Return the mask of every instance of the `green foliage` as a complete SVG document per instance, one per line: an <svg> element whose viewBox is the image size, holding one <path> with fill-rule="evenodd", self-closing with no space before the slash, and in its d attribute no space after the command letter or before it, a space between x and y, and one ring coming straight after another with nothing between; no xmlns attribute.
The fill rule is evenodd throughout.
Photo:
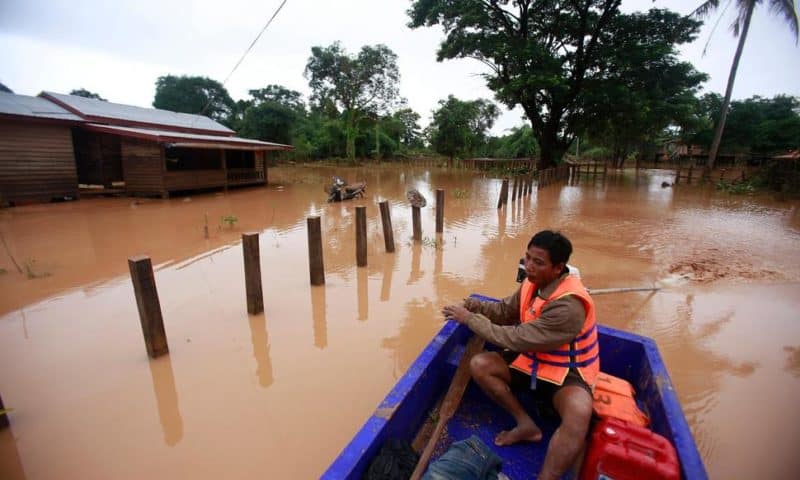
<svg viewBox="0 0 800 480"><path fill-rule="evenodd" d="M731 194L739 195L744 194L748 194L752 193L756 191L756 182L752 180L745 181L741 182L729 182L724 180L717 182L716 187L719 190L724 191Z"/></svg>
<svg viewBox="0 0 800 480"><path fill-rule="evenodd" d="M492 156L498 158L529 158L535 156L538 150L538 145L533 131L529 125L525 125L512 128L510 134L497 138L497 142L496 146L492 151Z"/></svg>
<svg viewBox="0 0 800 480"><path fill-rule="evenodd" d="M761 155L769 155L782 153L800 146L800 99L791 96L779 95L769 99L756 96L744 100L731 102L724 132L721 142L720 151L731 153L751 153ZM710 145L713 138L716 118L720 115L723 97L716 94L707 94L698 100L696 108L696 127L689 135L690 142L702 145Z"/></svg>
<svg viewBox="0 0 800 480"><path fill-rule="evenodd" d="M235 224L238 220L237 216L231 215L221 216L221 223L227 223L229 228L232 229Z"/></svg>
<svg viewBox="0 0 800 480"><path fill-rule="evenodd" d="M82 88L78 89L71 90L69 94L70 95L78 96L82 97L100 100L103 101L108 101L102 97L98 94L87 90Z"/></svg>
<svg viewBox="0 0 800 480"><path fill-rule="evenodd" d="M450 95L447 99L439 101L439 107L433 114L433 119L429 128L430 142L432 147L436 152L451 158L458 156L464 157L471 155L483 145L486 140L486 131L491 128L499 112L497 106L488 100L480 99L472 101L462 101Z"/></svg>
<svg viewBox="0 0 800 480"><path fill-rule="evenodd" d="M166 75L158 78L156 82L156 92L153 106L157 108L192 114L203 114L230 127L234 122L236 105L225 88L217 81L206 77L194 76L180 76Z"/></svg>
<svg viewBox="0 0 800 480"><path fill-rule="evenodd" d="M619 11L620 0L592 0L577 2L510 0L494 2L478 2L471 0L416 0L409 9L410 27L441 25L446 36L438 52L438 60L458 58L475 58L491 68L491 72L485 75L489 87L508 108L520 105L529 119L540 149L540 168L549 167L562 156L576 135L607 116L616 107L613 101L624 94L619 85L636 90L637 84L626 84L625 77L631 70L630 65L643 65L649 78L659 78L662 68L677 64L675 45L693 40L699 28L699 22L665 10L652 10L646 14L624 14ZM615 86L614 95L592 94Z"/></svg>
<svg viewBox="0 0 800 480"><path fill-rule="evenodd" d="M377 115L387 111L393 107L399 97L399 72L396 62L398 57L386 45L364 46L356 56L349 56L337 41L328 47L312 47L312 54L307 63L304 73L312 90L312 100L319 108L328 112L329 119L334 111L341 110L346 140L346 154L351 160L355 158L355 144L358 122L369 114Z"/></svg>
<svg viewBox="0 0 800 480"><path fill-rule="evenodd" d="M305 107L300 93L277 85L270 85L262 89L250 90L251 99L245 102L245 107L238 131L241 136L272 142L292 145L302 129L306 114Z"/></svg>

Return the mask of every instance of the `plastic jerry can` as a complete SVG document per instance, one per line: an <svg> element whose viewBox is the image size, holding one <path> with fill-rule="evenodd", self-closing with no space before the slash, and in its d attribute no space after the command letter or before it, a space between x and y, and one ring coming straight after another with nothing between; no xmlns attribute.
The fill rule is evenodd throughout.
<svg viewBox="0 0 800 480"><path fill-rule="evenodd" d="M642 479L665 480L680 480L680 469L676 452L669 440L649 429L614 418L601 419L593 428L579 480L638 480Z"/></svg>

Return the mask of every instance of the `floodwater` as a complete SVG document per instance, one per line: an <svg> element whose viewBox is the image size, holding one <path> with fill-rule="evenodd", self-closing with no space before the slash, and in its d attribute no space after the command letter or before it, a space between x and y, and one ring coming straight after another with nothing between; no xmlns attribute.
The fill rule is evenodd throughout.
<svg viewBox="0 0 800 480"><path fill-rule="evenodd" d="M517 263L532 233L543 228L558 228L572 239L575 249L571 262L580 268L585 284L594 288L662 285L660 292L597 295L598 319L603 323L656 338L711 478L799 478L800 423L795 410L800 393L800 224L797 203L778 203L768 197L732 196L701 187L660 188L668 172L612 173L607 180L547 186L497 211L500 181L481 173L395 166L340 168L289 166L270 170L270 186L168 199L101 198L0 210L0 397L13 410L10 428L0 430L0 478L314 478L323 472L443 323L439 307L474 292L500 297L514 292ZM152 258L171 353L151 362L146 355L126 259L140 253ZM259 231L265 314L247 316L240 235ZM309 287L306 216L322 215L326 286ZM366 199L327 205L323 186L333 173L369 184ZM422 244L411 244L411 212L404 193L413 187L426 195ZM368 267L355 268L355 205L367 206ZM381 200L391 201L396 253L385 253L378 206ZM446 189L444 235L435 235L434 189ZM232 226L220 220L235 215Z"/></svg>

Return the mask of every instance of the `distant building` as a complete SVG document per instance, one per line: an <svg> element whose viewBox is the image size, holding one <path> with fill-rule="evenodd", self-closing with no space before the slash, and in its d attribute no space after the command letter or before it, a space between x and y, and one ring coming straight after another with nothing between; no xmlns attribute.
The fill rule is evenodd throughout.
<svg viewBox="0 0 800 480"><path fill-rule="evenodd" d="M119 104L87 98L44 91L37 97L0 93L0 204L15 204L79 196L79 185L94 185L117 189L131 195L157 195L165 197L171 192L242 185L265 184L268 180L265 151L290 150L291 146L236 137L233 131L207 117Z"/></svg>

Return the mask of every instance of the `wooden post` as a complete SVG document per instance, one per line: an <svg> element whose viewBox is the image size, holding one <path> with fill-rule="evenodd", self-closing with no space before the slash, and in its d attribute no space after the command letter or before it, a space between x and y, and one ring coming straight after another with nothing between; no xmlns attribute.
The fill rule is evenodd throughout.
<svg viewBox="0 0 800 480"><path fill-rule="evenodd" d="M393 232L389 207L388 201L381 201L379 205L381 215L386 252L391 253L395 251L393 236Z"/></svg>
<svg viewBox="0 0 800 480"><path fill-rule="evenodd" d="M142 255L129 258L128 262L146 347L149 357L154 358L169 352L160 305L150 258Z"/></svg>
<svg viewBox="0 0 800 480"><path fill-rule="evenodd" d="M319 216L307 217L308 243L309 255L310 281L311 285L325 285L323 256L321 232L321 220Z"/></svg>
<svg viewBox="0 0 800 480"><path fill-rule="evenodd" d="M421 218L420 207L412 206L412 214L413 236L413 240L416 242L421 242L422 238L421 223Z"/></svg>
<svg viewBox="0 0 800 480"><path fill-rule="evenodd" d="M688 172L687 184L691 184L692 180L693 173L693 169L694 165L692 164L690 164Z"/></svg>
<svg viewBox="0 0 800 480"><path fill-rule="evenodd" d="M607 175L607 173L608 163L607 160L604 164L603 173L604 179ZM637 161L638 163L638 160Z"/></svg>
<svg viewBox="0 0 800 480"><path fill-rule="evenodd" d="M678 163L677 167L675 180L674 185L678 185L681 177L680 173L681 167L680 163Z"/></svg>
<svg viewBox="0 0 800 480"><path fill-rule="evenodd" d="M244 263L247 309L248 313L252 315L263 312L263 294L261 278L260 263L259 234L255 232L242 233L242 242Z"/></svg>
<svg viewBox="0 0 800 480"><path fill-rule="evenodd" d="M367 250L366 227L366 206L356 206L356 262L359 267L367 266Z"/></svg>
<svg viewBox="0 0 800 480"><path fill-rule="evenodd" d="M499 197L497 207L498 209L502 207L506 202L503 200L506 200L507 196L508 186L508 178L504 179L503 180Z"/></svg>
<svg viewBox="0 0 800 480"><path fill-rule="evenodd" d="M0 414L0 428L7 427L8 427L10 423L8 418L8 414L4 414ZM2 410L5 408L2 399L2 397L0 397L0 410Z"/></svg>
<svg viewBox="0 0 800 480"><path fill-rule="evenodd" d="M436 189L436 233L443 233L443 224L445 201L445 191L442 189Z"/></svg>

